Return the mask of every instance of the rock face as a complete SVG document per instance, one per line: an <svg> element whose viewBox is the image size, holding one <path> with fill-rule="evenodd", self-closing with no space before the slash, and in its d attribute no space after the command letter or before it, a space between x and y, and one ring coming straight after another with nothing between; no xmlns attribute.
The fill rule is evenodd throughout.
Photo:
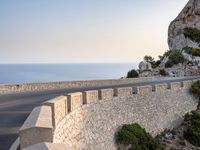
<svg viewBox="0 0 200 150"><path fill-rule="evenodd" d="M189 0L189 1L181 12L174 21L172 21L169 27L168 32L168 44L170 49L181 49L185 47L190 47L199 48L199 45L200 43L198 43L184 36L184 28L188 27L195 28L200 30L200 0Z"/></svg>
<svg viewBox="0 0 200 150"><path fill-rule="evenodd" d="M143 62L140 62L138 68L139 66L139 71L141 72L145 71L149 71L153 69L152 68L151 64L145 61L141 61Z"/></svg>

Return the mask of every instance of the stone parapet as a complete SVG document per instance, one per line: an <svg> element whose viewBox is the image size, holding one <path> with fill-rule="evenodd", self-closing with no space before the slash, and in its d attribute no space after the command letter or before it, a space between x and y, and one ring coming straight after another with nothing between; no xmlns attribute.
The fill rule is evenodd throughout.
<svg viewBox="0 0 200 150"><path fill-rule="evenodd" d="M136 83L143 81L151 81L155 79L152 77L139 77L141 78L123 79L97 80L92 80L74 81L53 82L39 83L33 83L15 84L0 84L0 94L14 93L18 92L37 91L53 90L57 89L61 89L83 87L89 87L100 86L119 85L127 84Z"/></svg>
<svg viewBox="0 0 200 150"><path fill-rule="evenodd" d="M134 87L122 87L114 89L101 89L67 94L67 96L60 96L46 102L41 106L35 108L31 113L20 130L20 142L21 148L25 148L25 150L43 150L44 148L48 150L55 150L64 148L66 149L102 149L106 147L100 145L102 144L108 146L111 150L115 146L111 144L113 139L114 134L118 127L125 123L131 123L135 122L139 123L149 131L153 135L161 132L166 128L170 128L175 125L173 123L187 112L196 107L197 101L184 90L190 88L192 81L185 81L183 82L161 83L153 85L153 88L151 85ZM70 147L65 147L65 144L69 145ZM163 121L162 118L166 118ZM54 143L60 143L58 145Z"/></svg>
<svg viewBox="0 0 200 150"><path fill-rule="evenodd" d="M67 94L67 98L68 112L70 112L78 108L80 108L83 104L83 100L82 93L80 92L75 92L77 93L73 93Z"/></svg>
<svg viewBox="0 0 200 150"><path fill-rule="evenodd" d="M97 90L93 90L91 91L87 91L83 92L83 104L88 104L97 102L99 98L98 97L98 91Z"/></svg>
<svg viewBox="0 0 200 150"><path fill-rule="evenodd" d="M168 88L168 84L166 83L161 83L159 84L153 85L153 91L158 92L163 92L167 90Z"/></svg>
<svg viewBox="0 0 200 150"><path fill-rule="evenodd" d="M183 81L182 84L183 88L190 88L191 87L193 82L190 80L188 81Z"/></svg>
<svg viewBox="0 0 200 150"><path fill-rule="evenodd" d="M137 94L144 95L150 93L152 93L152 86L148 85L146 86L140 86L135 88Z"/></svg>
<svg viewBox="0 0 200 150"><path fill-rule="evenodd" d="M114 90L112 89L101 89L97 92L99 92L99 99L102 100L112 99L114 95Z"/></svg>
<svg viewBox="0 0 200 150"><path fill-rule="evenodd" d="M68 113L67 108L68 108L67 103L67 97L65 96L60 96L43 103L46 105L51 106L52 112L52 116L53 124L54 128L66 115Z"/></svg>
<svg viewBox="0 0 200 150"><path fill-rule="evenodd" d="M182 88L181 83L182 82L173 82L169 83L169 89L174 90L180 90Z"/></svg>
<svg viewBox="0 0 200 150"><path fill-rule="evenodd" d="M26 120L23 125L20 129L19 133L20 137L20 147L22 148L35 144L42 142L53 142L53 133L52 116L51 107L49 106L41 106L34 108L34 109Z"/></svg>
<svg viewBox="0 0 200 150"><path fill-rule="evenodd" d="M133 94L132 91L132 87L125 87L121 88L118 88L114 90L114 96L124 97L125 96L131 96Z"/></svg>

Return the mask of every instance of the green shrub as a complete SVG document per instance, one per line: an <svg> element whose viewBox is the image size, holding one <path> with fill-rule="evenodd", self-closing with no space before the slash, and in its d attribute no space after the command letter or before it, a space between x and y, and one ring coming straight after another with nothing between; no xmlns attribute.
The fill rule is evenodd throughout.
<svg viewBox="0 0 200 150"><path fill-rule="evenodd" d="M197 109L200 109L200 80L197 81L192 84L190 91L192 92L190 93L192 93L196 96L197 96L199 100L198 104Z"/></svg>
<svg viewBox="0 0 200 150"><path fill-rule="evenodd" d="M196 29L198 28L187 27L185 28L184 29L184 33L185 37L189 38L190 39L195 42L199 43L200 41L200 30Z"/></svg>
<svg viewBox="0 0 200 150"><path fill-rule="evenodd" d="M168 60L165 64L166 69L167 68L171 68L174 64L172 61Z"/></svg>
<svg viewBox="0 0 200 150"><path fill-rule="evenodd" d="M164 69L160 69L160 75L165 76L169 75L168 74Z"/></svg>
<svg viewBox="0 0 200 150"><path fill-rule="evenodd" d="M187 120L189 119L191 123L191 124L188 128L184 133L184 136L188 142L189 142L195 146L200 146L200 113L196 111L192 111L191 114L187 114Z"/></svg>
<svg viewBox="0 0 200 150"><path fill-rule="evenodd" d="M160 59L159 61L158 59L155 63L155 66L158 67L161 63Z"/></svg>
<svg viewBox="0 0 200 150"><path fill-rule="evenodd" d="M167 63L166 61L165 67L170 68L168 67L172 67L174 64L183 63L185 61L183 56L180 50L168 50L168 51L164 53L163 58L166 56L167 56L169 60L168 61Z"/></svg>
<svg viewBox="0 0 200 150"><path fill-rule="evenodd" d="M146 130L142 128L136 122L135 124L125 125L121 128L117 134L117 139L119 144L122 144L126 146L130 145L132 147L129 149L134 150L163 150L163 147L154 140L150 134L146 132Z"/></svg>
<svg viewBox="0 0 200 150"><path fill-rule="evenodd" d="M184 51L189 54L193 56L200 56L200 49L198 48L184 47L186 48L183 48Z"/></svg>
<svg viewBox="0 0 200 150"><path fill-rule="evenodd" d="M193 56L200 56L200 49L198 48L192 48L191 53Z"/></svg>
<svg viewBox="0 0 200 150"><path fill-rule="evenodd" d="M200 80L199 80L195 82L194 82L191 87L191 92L199 97L200 97Z"/></svg>
<svg viewBox="0 0 200 150"><path fill-rule="evenodd" d="M135 78L139 77L139 75L137 71L133 69L127 73L127 78Z"/></svg>
<svg viewBox="0 0 200 150"><path fill-rule="evenodd" d="M191 54L192 47L189 47L187 46L182 49L185 53L190 54Z"/></svg>
<svg viewBox="0 0 200 150"><path fill-rule="evenodd" d="M169 55L169 60L171 60L174 64L183 63L184 62L184 58L180 50L171 50L170 54Z"/></svg>

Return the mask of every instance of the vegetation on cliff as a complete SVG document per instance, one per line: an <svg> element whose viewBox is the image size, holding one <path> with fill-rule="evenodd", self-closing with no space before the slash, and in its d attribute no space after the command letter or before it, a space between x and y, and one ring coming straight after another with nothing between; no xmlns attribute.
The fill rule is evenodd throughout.
<svg viewBox="0 0 200 150"><path fill-rule="evenodd" d="M117 134L117 139L118 143L123 145L129 147L128 149L133 150L163 150L163 147L158 143L154 140L150 134L146 132L146 130L136 123L134 124L127 124L122 127Z"/></svg>
<svg viewBox="0 0 200 150"><path fill-rule="evenodd" d="M172 66L177 64L182 63L185 61L184 57L181 52L180 50L170 50L166 51L162 56L159 56L159 58L156 62L154 58L148 55L144 56L144 60L147 62L149 62L152 66L152 68L154 68L158 67L165 57L168 57L168 61L165 63L165 67L167 68L172 67Z"/></svg>
<svg viewBox="0 0 200 150"><path fill-rule="evenodd" d="M158 70L160 71L160 75L163 76L167 76L169 74L163 69Z"/></svg>
<svg viewBox="0 0 200 150"><path fill-rule="evenodd" d="M146 57L145 55L143 59L147 62L151 64L152 68L155 68L159 66L161 62L160 60L155 61L155 60L152 56L148 55L146 55Z"/></svg>
<svg viewBox="0 0 200 150"><path fill-rule="evenodd" d="M186 139L188 139L186 140L192 144L192 145L197 146L199 147L200 145L200 113L197 111L193 111L189 114L186 114L185 120L189 122L189 125L187 129L184 133L185 140Z"/></svg>
<svg viewBox="0 0 200 150"><path fill-rule="evenodd" d="M189 27L185 27L187 28L184 28L184 33L185 37L189 38L190 39L195 42L199 43L200 41L200 30L196 28Z"/></svg>
<svg viewBox="0 0 200 150"><path fill-rule="evenodd" d="M194 95L198 97L199 101L197 108L199 111L200 107L200 80L199 80L195 82L194 82L191 87L191 91Z"/></svg>
<svg viewBox="0 0 200 150"><path fill-rule="evenodd" d="M200 57L200 49L198 48L196 48L186 47L182 49L188 54L193 55L191 56L196 56Z"/></svg>
<svg viewBox="0 0 200 150"><path fill-rule="evenodd" d="M168 61L165 63L167 64L166 67L170 67L177 64L182 63L184 62L184 58L180 50L168 50L168 51L164 53L163 57L168 57Z"/></svg>

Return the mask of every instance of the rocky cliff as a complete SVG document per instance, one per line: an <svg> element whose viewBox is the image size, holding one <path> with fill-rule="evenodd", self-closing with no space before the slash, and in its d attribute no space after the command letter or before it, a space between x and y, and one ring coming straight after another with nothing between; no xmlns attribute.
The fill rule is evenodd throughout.
<svg viewBox="0 0 200 150"><path fill-rule="evenodd" d="M189 1L184 8L180 13L175 20L173 20L169 26L168 33L168 44L170 49L181 49L185 47L189 47L198 48L200 47L200 40L195 40L195 38L191 38L190 36L186 36L185 31L185 29L188 28L199 29L200 32L200 0L189 0ZM195 33L193 31L189 31L191 34L191 32ZM197 36L199 35L194 35Z"/></svg>

